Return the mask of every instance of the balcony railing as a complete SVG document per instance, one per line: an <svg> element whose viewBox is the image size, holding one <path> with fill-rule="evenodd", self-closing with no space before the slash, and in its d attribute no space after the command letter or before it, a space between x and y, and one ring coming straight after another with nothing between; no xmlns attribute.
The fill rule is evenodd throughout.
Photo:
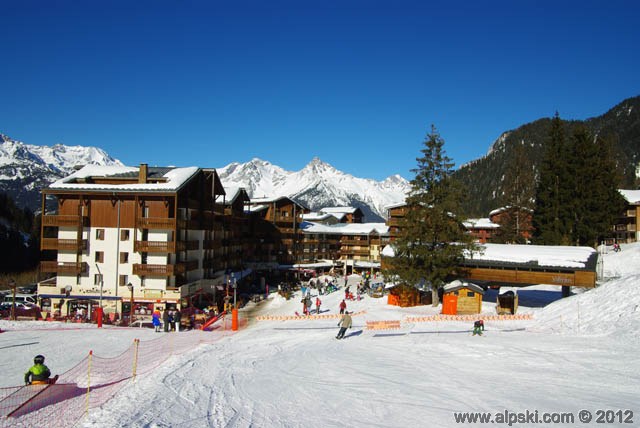
<svg viewBox="0 0 640 428"><path fill-rule="evenodd" d="M67 239L43 238L41 242L41 249L44 250L86 250L87 246L87 240Z"/></svg>
<svg viewBox="0 0 640 428"><path fill-rule="evenodd" d="M191 241L180 241L176 242L172 241L136 241L134 244L134 251L137 252L162 253L175 253L176 251L195 250L199 250L199 241L195 240Z"/></svg>
<svg viewBox="0 0 640 428"><path fill-rule="evenodd" d="M86 224L87 217L83 217L76 215L45 215L42 219L43 226L50 227L78 227Z"/></svg>
<svg viewBox="0 0 640 428"><path fill-rule="evenodd" d="M147 264L133 264L133 274L140 276L173 276L175 272L174 265Z"/></svg>
<svg viewBox="0 0 640 428"><path fill-rule="evenodd" d="M205 240L203 243L203 248L209 250L213 250L218 249L222 247L222 241L219 239L216 239L212 240Z"/></svg>
<svg viewBox="0 0 640 428"><path fill-rule="evenodd" d="M176 242L172 241L169 242L165 241L135 241L134 246L134 252L169 253L176 253Z"/></svg>
<svg viewBox="0 0 640 428"><path fill-rule="evenodd" d="M41 261L40 264L40 270L43 272L49 272L73 274L79 274L88 272L88 267L87 263L83 262L68 262L46 261Z"/></svg>
<svg viewBox="0 0 640 428"><path fill-rule="evenodd" d="M174 229L176 226L176 219L172 218L161 218L139 217L136 222L136 226L141 229Z"/></svg>

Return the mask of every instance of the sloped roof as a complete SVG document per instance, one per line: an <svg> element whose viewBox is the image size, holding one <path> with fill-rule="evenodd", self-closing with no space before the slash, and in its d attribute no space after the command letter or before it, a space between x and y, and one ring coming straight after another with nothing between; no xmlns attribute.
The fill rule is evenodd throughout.
<svg viewBox="0 0 640 428"><path fill-rule="evenodd" d="M500 228L499 224L494 223L487 218L477 218L473 219L468 219L463 222L463 225L468 229L495 229Z"/></svg>
<svg viewBox="0 0 640 428"><path fill-rule="evenodd" d="M475 284L465 281L455 280L450 283L446 284L443 288L445 293L451 292L465 288L471 289L471 290L484 295L484 290L479 286Z"/></svg>
<svg viewBox="0 0 640 428"><path fill-rule="evenodd" d="M136 178L139 173L139 167L117 166L87 165L68 176L56 181L49 186L46 190L76 190L104 192L125 192L129 191L134 192L142 191L147 192L154 192L177 191L195 175L200 169L196 167L149 167L147 177L153 179L164 179L160 182L111 184L102 184L86 182L92 178Z"/></svg>
<svg viewBox="0 0 640 428"><path fill-rule="evenodd" d="M636 190L618 189L619 193L625 198L628 203L633 204L640 204L640 190Z"/></svg>
<svg viewBox="0 0 640 428"><path fill-rule="evenodd" d="M305 222L301 224L301 228L304 233L317 233L330 234L353 235L367 235L375 232L382 235L388 233L389 227L384 223L340 223L333 225L328 225L311 222Z"/></svg>

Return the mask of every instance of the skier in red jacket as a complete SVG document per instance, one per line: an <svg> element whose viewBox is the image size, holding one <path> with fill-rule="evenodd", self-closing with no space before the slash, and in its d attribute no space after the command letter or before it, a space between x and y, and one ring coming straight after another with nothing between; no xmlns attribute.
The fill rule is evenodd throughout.
<svg viewBox="0 0 640 428"><path fill-rule="evenodd" d="M344 314L344 313L346 309L347 305L344 299L343 299L340 304L339 306L340 310L340 314Z"/></svg>
<svg viewBox="0 0 640 428"><path fill-rule="evenodd" d="M320 313L321 301L318 296L316 299L315 305L316 303L316 314L318 314Z"/></svg>

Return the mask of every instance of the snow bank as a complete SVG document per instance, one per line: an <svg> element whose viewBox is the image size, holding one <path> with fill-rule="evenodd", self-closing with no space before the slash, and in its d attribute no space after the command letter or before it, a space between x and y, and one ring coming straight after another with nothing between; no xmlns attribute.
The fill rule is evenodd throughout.
<svg viewBox="0 0 640 428"><path fill-rule="evenodd" d="M554 302L537 313L535 318L534 329L564 333L575 333L585 335L630 335L634 337L640 337L640 274L626 276L621 279L612 280L597 288L590 291Z"/></svg>

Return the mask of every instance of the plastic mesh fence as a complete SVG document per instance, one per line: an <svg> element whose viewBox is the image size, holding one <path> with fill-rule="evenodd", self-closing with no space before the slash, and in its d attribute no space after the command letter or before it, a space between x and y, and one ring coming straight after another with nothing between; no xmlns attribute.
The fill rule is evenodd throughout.
<svg viewBox="0 0 640 428"><path fill-rule="evenodd" d="M219 340L225 335L196 331L178 333L164 334L157 339L146 341L135 341L129 348L117 357L105 358L90 354L73 368L62 374L54 385L35 385L0 388L0 428L9 427L64 427L68 428L76 425L87 412L104 404L135 376L143 376L163 364L169 357L189 352L201 344L210 344ZM239 324L244 325L246 321Z"/></svg>

